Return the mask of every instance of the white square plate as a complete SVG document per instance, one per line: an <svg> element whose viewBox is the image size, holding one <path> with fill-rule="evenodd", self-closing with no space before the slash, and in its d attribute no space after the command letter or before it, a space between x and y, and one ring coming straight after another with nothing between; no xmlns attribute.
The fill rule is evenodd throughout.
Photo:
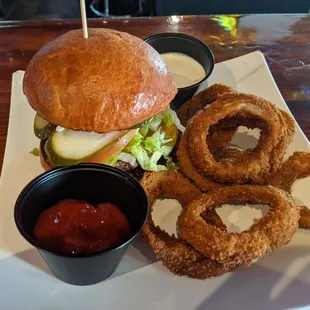
<svg viewBox="0 0 310 310"><path fill-rule="evenodd" d="M0 310L19 309L30 310L47 309L53 310L72 309L78 310L93 309L167 309L171 310L192 309L290 309L297 308L310 309L310 231L298 230L290 244L278 250L249 268L243 268L217 278L201 281L173 275L154 260L148 247L139 239L129 248L124 259L115 274L110 279L99 284L87 287L76 287L63 283L55 278L37 252L19 234L15 226L13 215L14 202L22 188L33 178L42 172L38 157L29 154L30 150L39 144L32 131L34 114L22 92L23 71L19 71L13 74L11 105L8 134L0 188ZM288 109L272 77L262 54L255 52L232 60L217 64L212 75L208 80L209 85L217 82L227 84L239 91L250 93L266 98L284 110ZM293 194L306 205L310 206L310 197L308 193L310 186L310 178L295 183ZM288 155L295 151L310 151L309 143L297 125L296 135L288 150ZM172 217L166 218L167 212L157 212L156 221L166 227L173 224ZM166 200L166 209L173 209L176 205Z"/></svg>

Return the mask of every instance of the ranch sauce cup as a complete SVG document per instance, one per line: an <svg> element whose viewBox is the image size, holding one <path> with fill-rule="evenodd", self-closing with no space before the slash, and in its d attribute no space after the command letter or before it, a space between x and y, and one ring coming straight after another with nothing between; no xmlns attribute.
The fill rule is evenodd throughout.
<svg viewBox="0 0 310 310"><path fill-rule="evenodd" d="M209 77L213 70L214 66L214 57L212 51L201 41L191 36L180 33L160 33L147 38L144 41L150 45L160 54L167 64L172 74L174 80L178 88L178 93L171 103L172 109L177 110L188 100L194 95L201 83L205 81Z"/></svg>

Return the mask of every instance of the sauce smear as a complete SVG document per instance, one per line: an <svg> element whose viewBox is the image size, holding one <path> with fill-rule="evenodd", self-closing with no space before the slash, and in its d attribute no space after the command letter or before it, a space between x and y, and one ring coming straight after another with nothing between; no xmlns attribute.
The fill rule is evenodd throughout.
<svg viewBox="0 0 310 310"><path fill-rule="evenodd" d="M131 229L128 221L124 214L112 203L102 203L95 207L88 203L83 201L79 201L71 199L66 199L59 202L55 205L47 209L40 214L34 229L34 235L38 242L45 248L60 254L89 254L102 251L108 248L114 247L123 243L130 237Z"/></svg>

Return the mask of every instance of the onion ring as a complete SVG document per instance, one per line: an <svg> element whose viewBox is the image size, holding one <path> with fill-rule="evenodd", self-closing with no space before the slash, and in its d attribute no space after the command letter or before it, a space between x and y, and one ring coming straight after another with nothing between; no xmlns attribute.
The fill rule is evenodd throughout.
<svg viewBox="0 0 310 310"><path fill-rule="evenodd" d="M213 84L213 85L203 90L183 104L177 112L179 118L182 124L187 125L193 117L204 109L206 109L220 96L227 93L234 93L235 91L230 87L226 85L220 84ZM216 153L220 149L227 146L236 132L237 128L232 128L232 126L223 126L222 129L220 125L218 126L214 126L210 128L210 132L207 138L207 142L210 147L212 147L212 153Z"/></svg>
<svg viewBox="0 0 310 310"><path fill-rule="evenodd" d="M271 173L277 170L281 167L286 150L288 146L292 141L295 134L295 120L286 112L282 110L279 110L281 114L280 117L282 130L283 134L279 138L279 142L277 146L273 151L270 158L270 162L272 163L271 169Z"/></svg>
<svg viewBox="0 0 310 310"><path fill-rule="evenodd" d="M190 99L180 107L177 112L178 117L182 125L186 126L189 120L200 110L205 108L217 99L219 95L226 93L232 93L235 91L231 87L221 84L213 84L213 85L203 90Z"/></svg>
<svg viewBox="0 0 310 310"><path fill-rule="evenodd" d="M282 167L271 176L268 183L271 185L287 191L287 192L291 193L293 183L297 180L310 176L310 153L304 152L296 152L289 157L287 161L283 163ZM300 215L299 226L300 228L309 229L310 227L310 210L305 206L300 206Z"/></svg>
<svg viewBox="0 0 310 310"><path fill-rule="evenodd" d="M215 102L206 110L202 112L194 118L188 138L188 143L193 146L194 151L190 152L191 159L200 171L213 180L222 183L236 183L240 184L247 183L261 183L269 173L273 164L270 160L274 151L279 145L286 133L283 129L283 122L282 115L274 105L263 99L255 96L242 94L228 94L221 96L221 99ZM211 126L216 124L221 120L227 118L241 117L246 120L248 117L259 119L261 124L264 124L261 129L263 130L258 144L255 148L243 152L243 156L239 160L237 165L228 161L218 162L214 159L206 143L206 132L208 132Z"/></svg>
<svg viewBox="0 0 310 310"><path fill-rule="evenodd" d="M167 268L176 275L185 275L194 278L203 279L220 275L231 270L236 266L229 266L219 263L204 256L193 248L183 240L169 234L154 225L150 212L149 216L142 230L142 235L151 246L156 256L163 264ZM155 173L146 173L141 181L141 183L145 190L149 200L150 206L152 206L157 198L168 198L177 199L183 207L195 198L201 195L200 191L180 174L172 172L164 171ZM224 231L222 226L218 231ZM217 222L219 218L214 221Z"/></svg>
<svg viewBox="0 0 310 310"><path fill-rule="evenodd" d="M210 132L207 138L207 143L211 152L216 159L216 161L229 160L229 161L236 160L244 154L245 150L228 147L227 146L232 138L234 133L236 132L239 126L244 126L251 129L264 127L263 123L258 119L244 118L236 117L228 120L224 119L216 125L213 125L210 129L212 135L209 140ZM282 137L279 136L278 146L274 149L270 157L271 168L271 172L276 171L282 164L286 149L293 139L295 132L295 121L288 113L282 110L279 110L280 115L278 115L283 131ZM212 133L215 126L217 131ZM250 150L246 150L246 152L251 152L251 148ZM229 132L232 136L227 136ZM222 139L223 143L220 143Z"/></svg>
<svg viewBox="0 0 310 310"><path fill-rule="evenodd" d="M188 136L189 128L191 125L190 123L187 127L186 131L182 134L178 148L177 155L178 160L178 164L181 170L184 175L195 183L202 191L206 192L216 188L220 187L221 185L217 183L210 180L198 171L191 161L188 150Z"/></svg>
<svg viewBox="0 0 310 310"><path fill-rule="evenodd" d="M207 137L207 142L209 146L210 152L214 157L216 161L233 161L238 159L243 151L233 148L227 148L223 147L227 145L230 141L235 132L239 122L251 128L256 128L260 121L255 119L242 119L232 119L224 124L219 124L220 131L216 132L212 132L213 135L210 141ZM188 137L192 124L189 124L186 131L182 134L178 148L177 155L178 160L178 164L181 170L184 175L195 183L203 192L207 192L215 188L218 188L224 185L213 181L198 171L192 162L189 154ZM228 129L226 133L223 127ZM214 143L217 139L219 143ZM216 139L216 134L219 136Z"/></svg>
<svg viewBox="0 0 310 310"><path fill-rule="evenodd" d="M299 228L308 229L310 228L310 209L305 206L300 206L300 213Z"/></svg>
<svg viewBox="0 0 310 310"><path fill-rule="evenodd" d="M279 247L288 243L297 229L299 217L299 210L291 198L286 192L274 187L268 186L242 185L237 185L214 190L201 196L189 204L186 208L182 210L177 222L180 236L197 250L203 254L226 265L233 264L242 264L249 265ZM270 208L267 214L253 225L250 230L239 233L227 233L209 225L201 218L200 214L206 210L211 210L231 200L268 204Z"/></svg>
<svg viewBox="0 0 310 310"><path fill-rule="evenodd" d="M216 101L222 101L223 97L227 96L227 94L238 94L231 87L221 84L214 84L208 88L203 90L188 101L179 109L177 113L183 125L185 125L198 111L206 108ZM207 138L207 143L212 154L215 155L216 161L226 160L230 161L238 159L242 154L242 149L238 152L234 150L232 158L230 155L232 154L230 150L226 151L226 147L229 143L236 131L238 126L233 126L225 121L222 125L215 126L215 125L210 128L208 137ZM283 116L280 117L281 126L285 132L282 134L282 138L278 134L279 142L278 147L273 152L270 159L271 168L271 172L275 171L279 168L283 161L283 159L287 145L291 142L295 132L295 121L288 113L279 110ZM256 128L252 127L246 126L250 128Z"/></svg>
<svg viewBox="0 0 310 310"><path fill-rule="evenodd" d="M252 129L259 128L263 129L267 127L262 121L257 118L231 117L233 118L225 118L217 124L212 126L209 131L214 131L213 127L216 127L218 131L218 140L216 144L215 138L215 134L212 134L212 139L209 139L210 133L208 134L207 139L207 144L210 152L217 162L228 160L229 161L242 160L241 156L246 153L250 155L251 149L244 150L233 147L228 146L233 136L229 140L228 134L224 132L236 133L239 126L243 126ZM224 135L225 139L221 146L220 141Z"/></svg>

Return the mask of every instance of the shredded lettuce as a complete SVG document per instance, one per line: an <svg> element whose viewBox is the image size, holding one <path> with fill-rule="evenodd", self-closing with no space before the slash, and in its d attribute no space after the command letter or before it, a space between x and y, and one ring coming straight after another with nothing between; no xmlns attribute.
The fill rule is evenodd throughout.
<svg viewBox="0 0 310 310"><path fill-rule="evenodd" d="M36 147L34 147L29 153L35 156L40 156L40 153L38 148Z"/></svg>
<svg viewBox="0 0 310 310"><path fill-rule="evenodd" d="M144 126L139 129L139 133L142 137L146 137L148 133L149 129L149 127L148 126Z"/></svg>
<svg viewBox="0 0 310 310"><path fill-rule="evenodd" d="M112 158L112 159L105 163L107 165L115 167L116 164L119 159L119 155L121 154L118 154L118 155Z"/></svg>
<svg viewBox="0 0 310 310"><path fill-rule="evenodd" d="M163 114L163 119L164 123L168 126L171 126L173 123L182 133L185 131L185 127L182 125L175 111L174 111L169 107Z"/></svg>
<svg viewBox="0 0 310 310"><path fill-rule="evenodd" d="M120 160L128 163L135 167L139 164L144 170L151 171L172 170L176 170L177 166L169 156L174 146L173 139L166 134L165 130L171 126L176 126L179 130L184 131L184 127L180 123L179 119L174 111L169 108L164 112L155 116L143 123L143 124L128 145L124 148L122 152L116 156L107 163L108 165L115 166L118 160ZM166 160L166 165L157 164L162 157ZM166 128L164 131L163 127Z"/></svg>
<svg viewBox="0 0 310 310"><path fill-rule="evenodd" d="M166 166L168 170L173 171L177 171L178 169L178 165L177 167L176 163L174 163L172 158L168 156L165 156L166 162Z"/></svg>
<svg viewBox="0 0 310 310"><path fill-rule="evenodd" d="M165 131L164 133L160 127L153 135L145 138L143 142L144 147L147 151L152 152L158 151L164 147L163 145L173 140L171 139L165 139Z"/></svg>
<svg viewBox="0 0 310 310"><path fill-rule="evenodd" d="M136 167L137 166L137 162L136 158L132 155L128 153L122 152L121 152L119 156L119 160L129 163L132 167Z"/></svg>
<svg viewBox="0 0 310 310"><path fill-rule="evenodd" d="M169 108L164 112L153 117L142 126L134 137L124 150L125 153L128 153L135 157L140 166L145 170L149 171L174 170L176 169L176 166L168 155L171 153L173 147L172 139L166 136L165 132L162 128L163 125L169 127L178 123L182 126L175 113ZM162 156L166 159L166 166L157 163Z"/></svg>
<svg viewBox="0 0 310 310"><path fill-rule="evenodd" d="M132 154L124 152L122 152L113 158L107 163L105 164L112 166L116 166L117 161L122 161L128 163L134 168L138 167L137 166L137 161L135 157Z"/></svg>

